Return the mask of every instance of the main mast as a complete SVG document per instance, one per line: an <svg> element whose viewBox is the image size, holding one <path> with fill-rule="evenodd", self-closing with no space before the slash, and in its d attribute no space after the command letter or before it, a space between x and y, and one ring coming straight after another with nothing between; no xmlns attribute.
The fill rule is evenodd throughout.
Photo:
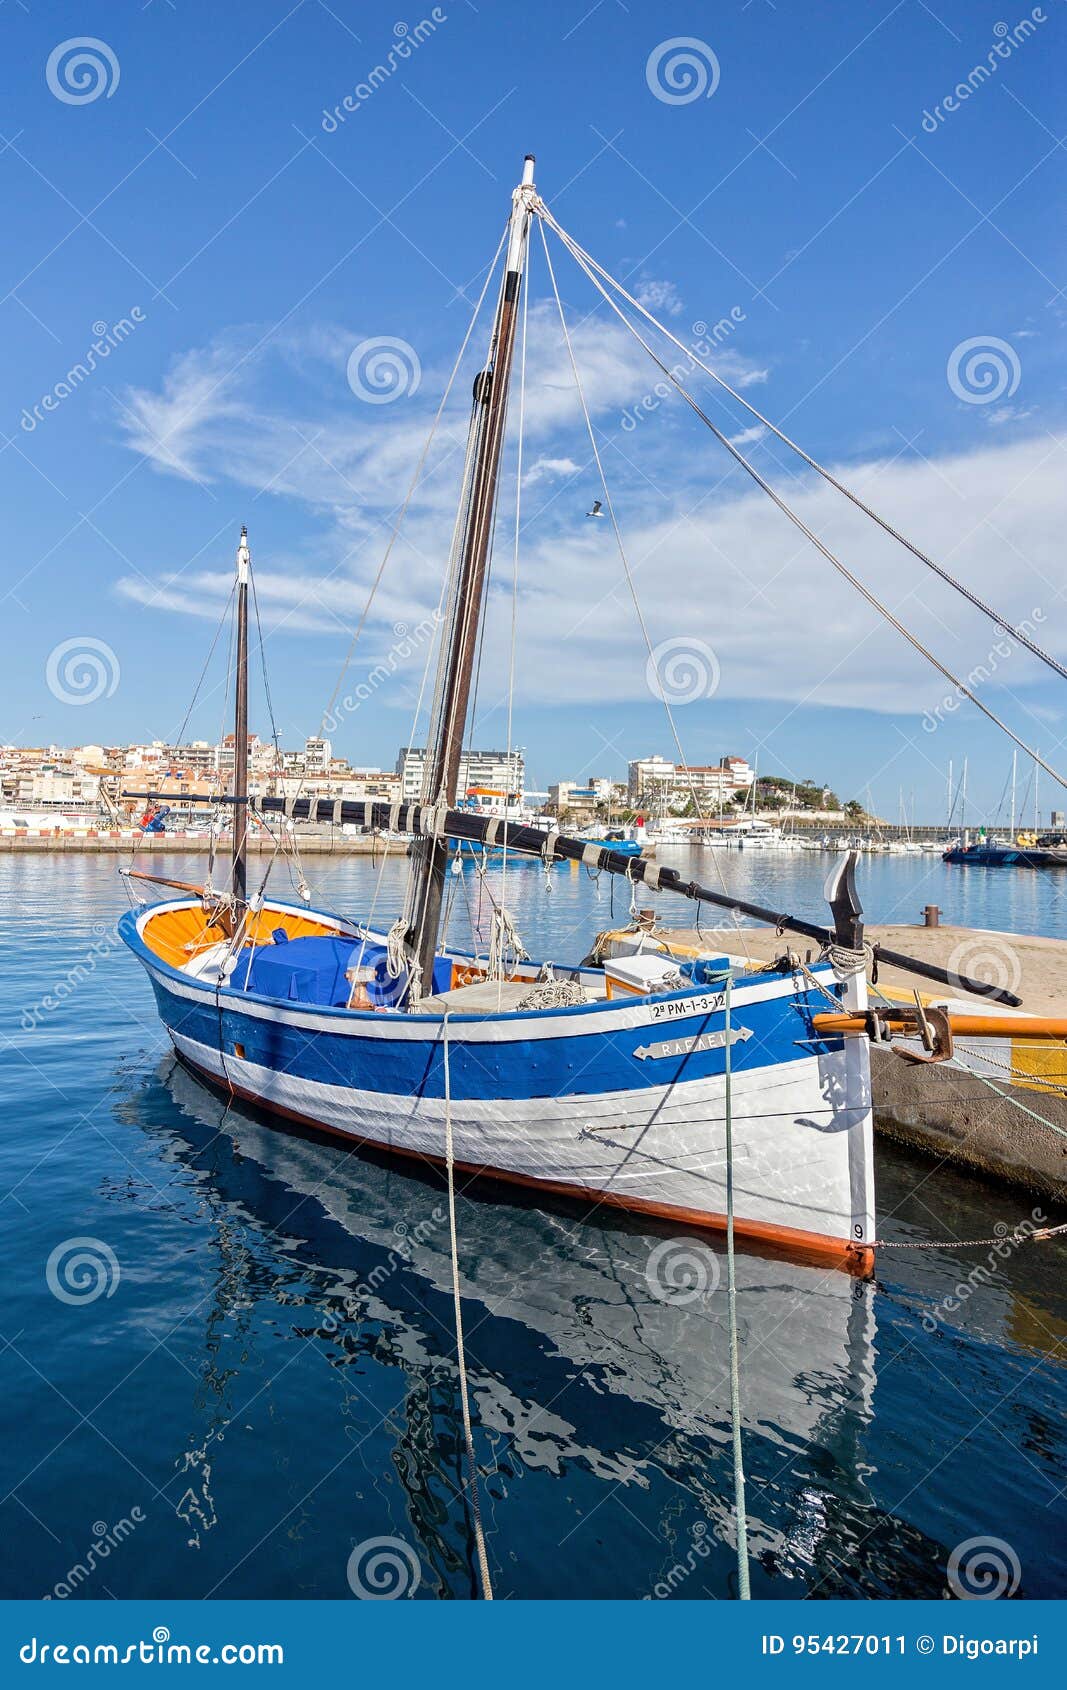
<svg viewBox="0 0 1067 1690"><path fill-rule="evenodd" d="M534 189L533 182L534 157L526 155L521 184L514 190L503 285L494 319L488 363L475 380L469 464L471 471L464 484L470 488L461 535L452 614L443 639L434 740L428 751L425 792L431 802L455 803L479 633L481 628L514 346L516 337L521 280ZM441 838L416 847L408 943L420 970L419 978L427 994L432 990L433 961L437 948L448 855L448 842Z"/></svg>
<svg viewBox="0 0 1067 1690"><path fill-rule="evenodd" d="M236 676L234 725L233 839L232 892L237 905L246 903L246 850L248 815L248 597L250 574L250 554L247 542L247 529L243 526L236 559Z"/></svg>

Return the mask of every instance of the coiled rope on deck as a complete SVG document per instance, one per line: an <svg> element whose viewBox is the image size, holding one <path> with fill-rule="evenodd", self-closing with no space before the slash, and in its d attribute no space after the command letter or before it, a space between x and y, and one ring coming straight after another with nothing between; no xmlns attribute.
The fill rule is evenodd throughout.
<svg viewBox="0 0 1067 1690"><path fill-rule="evenodd" d="M448 1010L442 1015L442 1037L445 1111L445 1144L452 1280L458 1373L467 1465L467 1489L470 1501L482 1600L494 1600L480 1509L478 1481L470 1411L459 1276L455 1194L448 1028Z"/></svg>

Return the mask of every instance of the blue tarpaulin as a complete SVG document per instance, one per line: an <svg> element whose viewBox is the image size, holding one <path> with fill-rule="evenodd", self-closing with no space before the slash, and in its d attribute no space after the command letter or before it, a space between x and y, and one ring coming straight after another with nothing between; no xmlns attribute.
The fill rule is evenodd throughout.
<svg viewBox="0 0 1067 1690"><path fill-rule="evenodd" d="M334 1007L347 1006L352 986L345 971L356 966L374 968L376 978L367 985L373 1003L396 1004L403 994L386 974L385 947L341 937L315 936L285 940L281 930L274 943L257 948L249 965L243 960L239 963L232 982L244 990L284 1000ZM451 961L439 957L434 964L432 988L434 992L447 990L451 982Z"/></svg>

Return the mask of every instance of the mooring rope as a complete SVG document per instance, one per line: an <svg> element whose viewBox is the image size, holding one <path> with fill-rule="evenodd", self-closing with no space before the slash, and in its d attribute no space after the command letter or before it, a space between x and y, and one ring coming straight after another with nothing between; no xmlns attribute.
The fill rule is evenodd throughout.
<svg viewBox="0 0 1067 1690"><path fill-rule="evenodd" d="M1067 1131L1004 1091L990 1078L957 1060L957 1070L981 1081L999 1097L1059 1136L1067 1139ZM994 1062L996 1066L1005 1066L982 1054L979 1059ZM978 1052L967 1053L977 1058Z"/></svg>
<svg viewBox="0 0 1067 1690"><path fill-rule="evenodd" d="M724 994L724 1079L727 1216L726 1234L730 1357L730 1386L737 1557L739 1600L750 1600L744 1465L741 1432L738 1328L737 1324L734 1234L734 1191L733 1168L731 1027L731 977L727 975Z"/></svg>
<svg viewBox="0 0 1067 1690"><path fill-rule="evenodd" d="M445 1114L445 1143L454 1316L459 1383L468 1475L467 1488L470 1500L482 1599L494 1600L480 1509L477 1469L470 1412L459 1276L455 1194L448 1028L448 1010L442 1015L443 1062Z"/></svg>

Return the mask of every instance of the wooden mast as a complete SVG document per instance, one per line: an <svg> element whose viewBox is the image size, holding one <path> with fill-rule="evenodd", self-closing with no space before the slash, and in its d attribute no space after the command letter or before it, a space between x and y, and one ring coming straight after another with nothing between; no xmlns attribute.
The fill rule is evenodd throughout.
<svg viewBox="0 0 1067 1690"><path fill-rule="evenodd" d="M234 729L234 769L233 792L234 802L232 888L235 904L245 904L247 895L246 851L248 820L248 596L250 573L250 556L247 540L247 529L242 527L236 562L237 597L236 612L236 675Z"/></svg>
<svg viewBox="0 0 1067 1690"><path fill-rule="evenodd" d="M428 801L455 803L483 605L492 534L509 385L518 318L521 277L533 195L534 155L526 155L521 183L513 194L504 282L493 325L488 365L474 381L473 472L464 528L461 535L454 612L443 644L439 696L441 700L435 742L428 750ZM432 971L438 940L448 854L448 842L441 837L416 847L412 917L406 938L420 970L420 980L427 995L432 989Z"/></svg>

